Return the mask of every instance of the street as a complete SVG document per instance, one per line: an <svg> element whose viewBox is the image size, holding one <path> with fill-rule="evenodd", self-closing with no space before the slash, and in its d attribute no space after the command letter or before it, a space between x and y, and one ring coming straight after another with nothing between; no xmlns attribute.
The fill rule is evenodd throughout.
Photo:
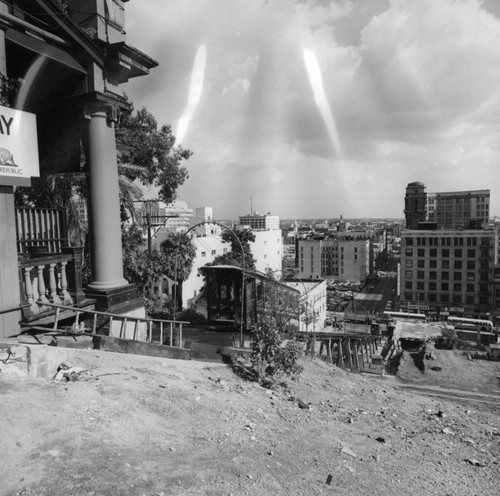
<svg viewBox="0 0 500 496"><path fill-rule="evenodd" d="M361 292L357 293L354 299L352 307L355 312L362 313L382 313L386 310L393 310L396 298L397 278L398 277L393 276L389 277L379 277L376 281L366 284L364 288ZM389 308L387 302L392 302Z"/></svg>

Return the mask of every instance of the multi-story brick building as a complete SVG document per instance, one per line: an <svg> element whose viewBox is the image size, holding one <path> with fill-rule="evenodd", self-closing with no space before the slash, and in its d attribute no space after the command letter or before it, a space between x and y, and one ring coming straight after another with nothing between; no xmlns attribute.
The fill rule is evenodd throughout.
<svg viewBox="0 0 500 496"><path fill-rule="evenodd" d="M476 223L478 228L484 227L488 224L489 216L490 190L473 190L475 191L447 192L429 193L427 196L427 221L436 222L437 226L442 229L453 229L466 228L470 226L471 222Z"/></svg>
<svg viewBox="0 0 500 496"><path fill-rule="evenodd" d="M299 277L305 279L333 279L355 281L362 281L369 275L371 268L371 239L351 236L344 232L342 236L330 236L322 238L315 238L299 239L298 244L298 263Z"/></svg>
<svg viewBox="0 0 500 496"><path fill-rule="evenodd" d="M418 310L443 314L447 313L470 316L488 316L494 309L494 267L498 260L498 229L490 230L436 230L432 231L414 230L406 230L402 232L401 244L400 287L400 308L408 310Z"/></svg>

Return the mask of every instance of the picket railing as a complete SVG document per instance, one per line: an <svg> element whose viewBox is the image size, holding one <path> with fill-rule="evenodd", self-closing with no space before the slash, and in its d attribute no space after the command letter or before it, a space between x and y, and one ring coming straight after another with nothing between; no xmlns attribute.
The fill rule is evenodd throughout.
<svg viewBox="0 0 500 496"><path fill-rule="evenodd" d="M183 325L190 322L154 319L127 315L121 315L84 308L86 309L61 304L47 303L37 303L41 307L49 307L55 310L53 323L49 326L25 325L28 330L43 332L55 332L59 331L78 334L101 335L112 335L116 337L143 341L151 343L156 342L160 344L168 343L171 347L183 348ZM60 318L65 311L74 314L74 321L69 330L67 325L60 326ZM140 340L142 334L145 339Z"/></svg>

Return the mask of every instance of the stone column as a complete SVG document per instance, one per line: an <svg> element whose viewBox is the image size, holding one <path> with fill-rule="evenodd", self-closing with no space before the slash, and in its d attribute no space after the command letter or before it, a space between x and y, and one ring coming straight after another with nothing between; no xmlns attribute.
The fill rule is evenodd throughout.
<svg viewBox="0 0 500 496"><path fill-rule="evenodd" d="M89 184L89 220L93 260L93 279L88 289L105 291L125 286L129 283L124 279L123 272L118 175L114 123L108 118L107 109L104 104L94 104L87 107L86 112L88 121L88 162Z"/></svg>

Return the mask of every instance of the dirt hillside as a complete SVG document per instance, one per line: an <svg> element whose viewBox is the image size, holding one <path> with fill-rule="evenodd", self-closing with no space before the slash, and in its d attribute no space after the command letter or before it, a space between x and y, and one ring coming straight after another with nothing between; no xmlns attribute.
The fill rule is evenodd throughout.
<svg viewBox="0 0 500 496"><path fill-rule="evenodd" d="M286 388L274 392L238 378L227 366L204 362L157 359L75 349L71 365L90 369L87 381L60 383L38 379L0 378L0 495L94 496L101 495L338 495L497 495L500 476L499 406L467 400L449 401L399 389L393 380L352 374L318 360L303 359L304 374ZM299 408L298 397L311 407Z"/></svg>

